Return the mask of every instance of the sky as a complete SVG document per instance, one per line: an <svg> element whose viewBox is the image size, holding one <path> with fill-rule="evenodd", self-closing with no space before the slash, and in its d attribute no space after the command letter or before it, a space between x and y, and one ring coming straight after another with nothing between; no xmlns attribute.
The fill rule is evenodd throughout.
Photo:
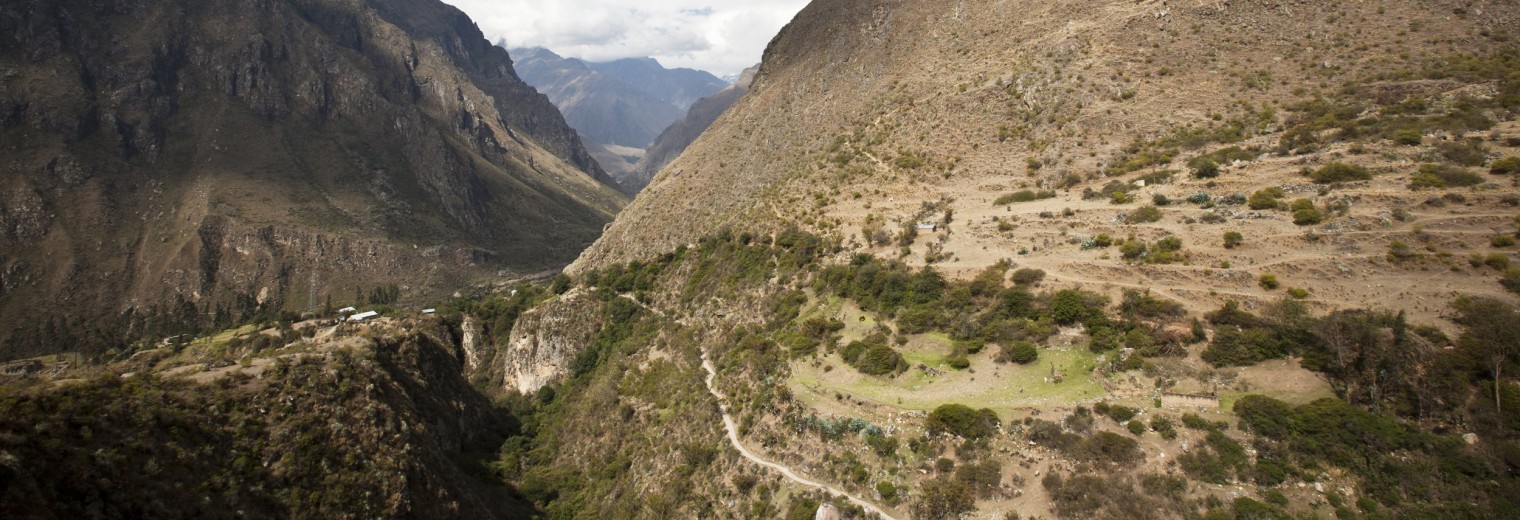
<svg viewBox="0 0 1520 520"><path fill-rule="evenodd" d="M562 56L579 58L590 61L607 61L629 57L652 57L668 68L683 67L707 71L721 77L735 74L759 62L767 44L809 1L802 0L442 0L468 13L490 41L505 40L509 47L545 47Z"/></svg>

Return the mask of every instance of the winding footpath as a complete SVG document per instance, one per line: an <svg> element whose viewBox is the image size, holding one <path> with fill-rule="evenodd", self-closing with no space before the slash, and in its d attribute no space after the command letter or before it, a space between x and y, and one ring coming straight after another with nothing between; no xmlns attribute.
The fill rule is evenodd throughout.
<svg viewBox="0 0 1520 520"><path fill-rule="evenodd" d="M896 520L895 518L868 501L840 489L802 477L788 467L762 459L743 445L738 435L735 421L729 412L725 397L717 391L713 384L716 374L714 366L704 351L701 356L703 368L707 371L705 383L710 393L718 400L726 434L733 447L745 458L756 464L778 472L787 478L804 486L819 489L831 494L842 496L863 508L868 512L874 513L887 520Z"/></svg>

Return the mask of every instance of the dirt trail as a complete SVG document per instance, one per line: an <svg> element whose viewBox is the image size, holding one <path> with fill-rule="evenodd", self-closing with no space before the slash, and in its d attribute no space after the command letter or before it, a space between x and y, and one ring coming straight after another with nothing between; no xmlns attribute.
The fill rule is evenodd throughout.
<svg viewBox="0 0 1520 520"><path fill-rule="evenodd" d="M719 403L726 434L733 447L745 458L754 463L780 473L787 478L804 486L819 489L831 494L843 496L863 508L869 513L874 513L884 519L895 520L895 518L873 504L846 491L802 477L788 467L762 459L744 446L739 438L735 421L729 413L725 397L717 391L713 384L716 372L712 363L705 352L702 355L702 365L707 373L705 383L709 391Z"/></svg>

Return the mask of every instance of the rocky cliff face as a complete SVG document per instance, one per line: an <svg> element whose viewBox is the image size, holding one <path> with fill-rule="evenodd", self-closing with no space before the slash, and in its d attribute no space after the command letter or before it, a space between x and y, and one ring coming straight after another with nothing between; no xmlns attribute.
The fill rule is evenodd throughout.
<svg viewBox="0 0 1520 520"><path fill-rule="evenodd" d="M181 322L347 303L378 285L404 285L403 295L451 290L458 282L503 270L539 270L573 258L625 202L550 102L518 78L505 51L488 43L464 14L437 1L366 0L154 1L19 1L0 16L0 139L0 323L0 358L49 350L61 343L98 347L125 329L147 334Z"/></svg>
<svg viewBox="0 0 1520 520"><path fill-rule="evenodd" d="M626 193L637 193L649 184L664 166L674 160L733 105L747 93L758 67L752 67L744 71L734 84L717 93L694 102L683 118L673 123L662 132L647 149L644 155L628 174L618 178L618 183Z"/></svg>
<svg viewBox="0 0 1520 520"><path fill-rule="evenodd" d="M577 356L587 349L602 323L602 304L589 294L581 290L575 290L535 307L520 316L513 328L506 346L499 357L504 368L504 389L525 394L533 393L545 386L559 380L569 373Z"/></svg>

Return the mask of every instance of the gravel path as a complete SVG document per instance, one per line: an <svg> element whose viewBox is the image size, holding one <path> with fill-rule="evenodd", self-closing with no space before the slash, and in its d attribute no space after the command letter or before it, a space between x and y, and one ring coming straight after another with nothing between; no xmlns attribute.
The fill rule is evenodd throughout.
<svg viewBox="0 0 1520 520"><path fill-rule="evenodd" d="M804 486L819 489L832 494L843 496L863 508L869 513L874 513L884 519L897 520L870 502L843 490L802 477L788 467L768 461L756 455L743 445L738 435L735 421L729 412L725 397L717 391L713 384L716 372L713 364L704 351L702 355L702 365L707 373L705 380L708 390L719 402L726 433L731 444L743 457L759 465L780 473L787 478Z"/></svg>

